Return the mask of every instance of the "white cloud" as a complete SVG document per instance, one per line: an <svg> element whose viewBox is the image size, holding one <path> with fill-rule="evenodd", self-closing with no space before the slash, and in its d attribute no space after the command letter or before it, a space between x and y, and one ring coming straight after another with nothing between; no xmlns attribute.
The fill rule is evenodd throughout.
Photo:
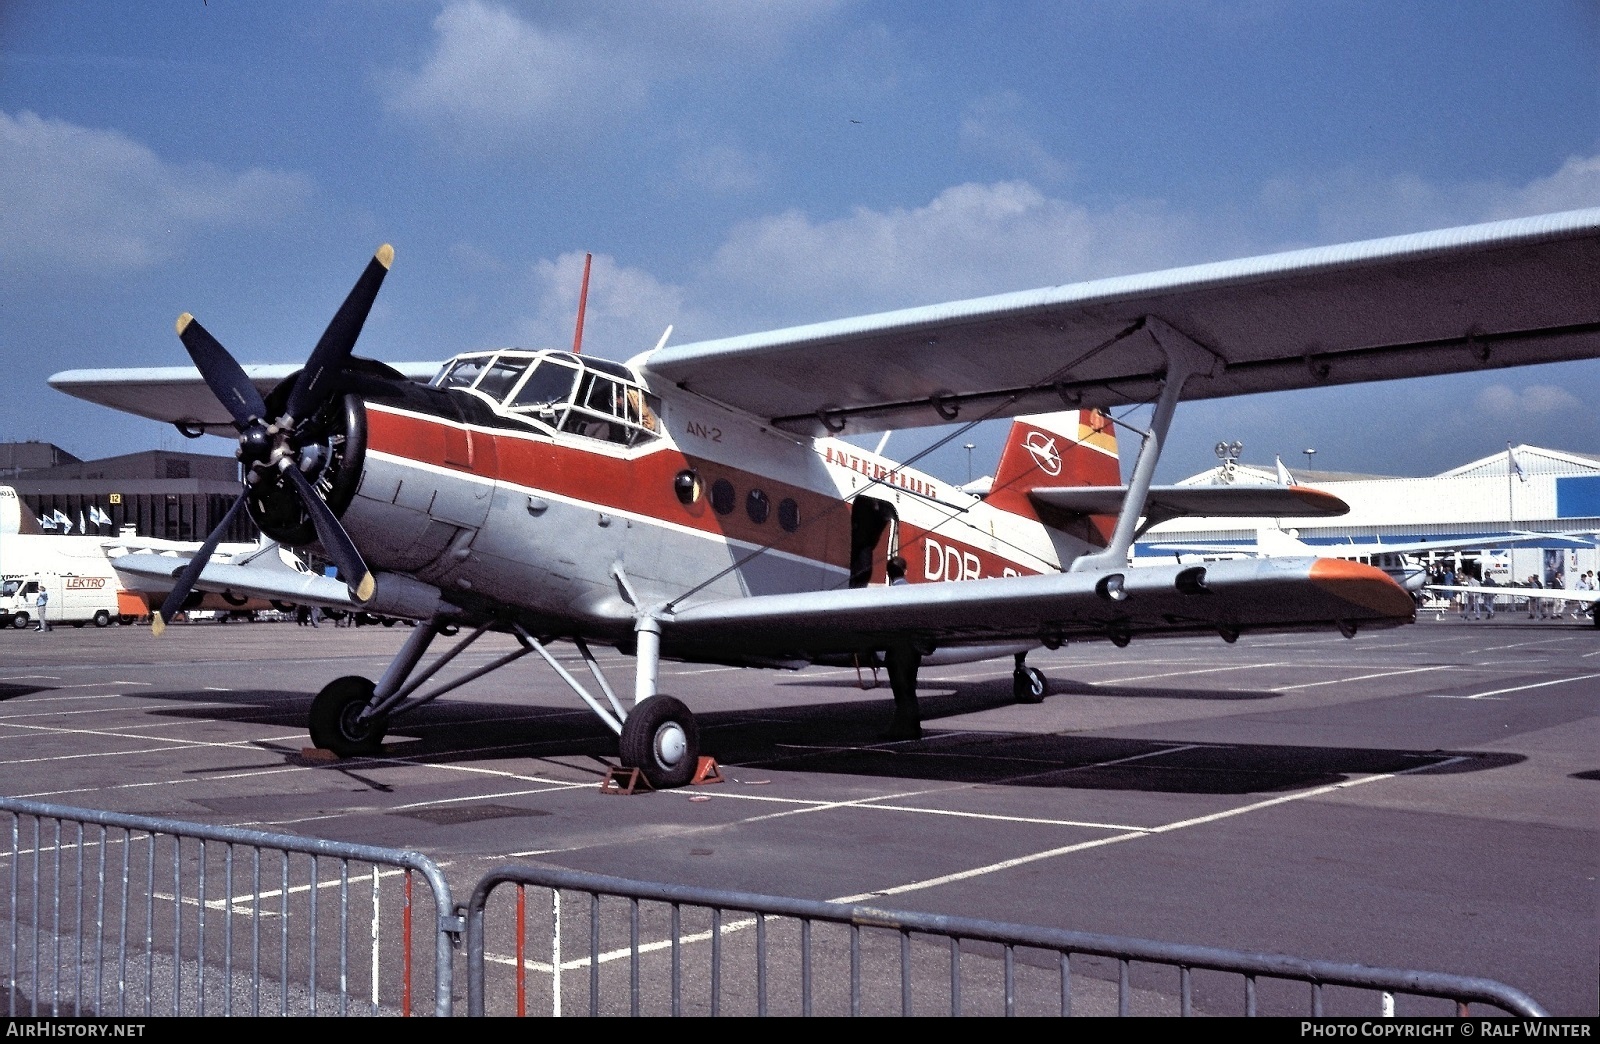
<svg viewBox="0 0 1600 1044"><path fill-rule="evenodd" d="M1600 155L1584 157L1570 157L1557 172L1546 178L1537 179L1526 186L1509 193L1509 197L1498 206L1495 216L1509 217L1558 212L1600 206Z"/></svg>
<svg viewBox="0 0 1600 1044"><path fill-rule="evenodd" d="M1495 419L1519 422L1548 415L1565 413L1575 416L1585 412L1583 405L1577 397L1561 387L1541 384L1526 386L1519 391L1501 383L1496 383L1482 389L1475 398L1476 411Z"/></svg>
<svg viewBox="0 0 1600 1044"><path fill-rule="evenodd" d="M434 21L434 49L418 72L392 74L390 109L413 116L450 136L463 135L484 140L515 135L541 123L579 121L596 113L628 110L643 101L648 85L646 70L605 42L574 31L545 29L525 21L509 10L473 0L448 4Z"/></svg>
<svg viewBox="0 0 1600 1044"><path fill-rule="evenodd" d="M1439 184L1409 173L1379 178L1349 167L1316 178L1299 181L1279 180L1264 185L1259 197L1265 211L1286 222L1310 221L1318 241L1333 242L1433 229L1490 220L1600 206L1600 156L1570 157L1556 173L1519 186L1490 180Z"/></svg>
<svg viewBox="0 0 1600 1044"><path fill-rule="evenodd" d="M736 146L723 144L694 149L681 157L678 164L679 175L684 181L717 195L750 193L763 187L771 180L772 164L766 157L754 155Z"/></svg>
<svg viewBox="0 0 1600 1044"><path fill-rule="evenodd" d="M624 359L655 346L666 326L696 318L684 303L683 289L661 281L641 269L620 265L613 256L598 254L593 259L583 341L584 351L610 358ZM572 343L582 282L584 254L570 251L553 260L540 259L529 272L530 296L536 302L533 313L521 317L515 324L518 341L522 346L568 348Z"/></svg>
<svg viewBox="0 0 1600 1044"><path fill-rule="evenodd" d="M1071 172L1071 166L1055 157L1022 125L1022 97L1013 91L1002 91L984 97L972 104L962 116L959 129L960 141L963 147L1009 164L1047 181L1059 181Z"/></svg>
<svg viewBox="0 0 1600 1044"><path fill-rule="evenodd" d="M819 315L841 315L858 308L885 308L1063 283L1091 277L1157 268L1218 255L1219 238L1201 235L1198 223L1155 201L1135 201L1093 210L1083 204L1047 196L1026 181L964 185L946 189L924 207L878 211L861 207L848 217L816 222L798 210L735 225L715 255L715 277L733 287L762 288L764 304L812 306Z"/></svg>
<svg viewBox="0 0 1600 1044"><path fill-rule="evenodd" d="M0 114L0 260L10 269L127 270L147 267L175 255L181 243L202 229L271 223L300 206L313 189L302 175L256 168L236 173L208 163L176 164L165 162L150 149L118 131L87 128L30 113Z"/></svg>
<svg viewBox="0 0 1600 1044"><path fill-rule="evenodd" d="M484 0L451 0L434 20L432 49L417 70L392 70L385 78L390 111L418 120L451 144L501 149L525 144L553 130L572 132L635 112L645 105L653 86L675 77L741 67L775 50L834 5L833 0L795 0L758 4L742 0L619 7L612 5L567 5L537 19Z"/></svg>

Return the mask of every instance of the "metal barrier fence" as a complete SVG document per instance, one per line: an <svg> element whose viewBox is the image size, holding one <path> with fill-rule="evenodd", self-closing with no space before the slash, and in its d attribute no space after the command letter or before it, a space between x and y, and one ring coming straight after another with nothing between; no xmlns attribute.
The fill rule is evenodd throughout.
<svg viewBox="0 0 1600 1044"><path fill-rule="evenodd" d="M413 1010L452 1014L452 943L461 926L442 872L430 859L412 852L0 798L1 857L8 858L9 896L0 944L7 956L4 1015L411 1014ZM413 927L433 944L433 982L413 981ZM426 882L427 904L413 890L417 875Z"/></svg>
<svg viewBox="0 0 1600 1044"><path fill-rule="evenodd" d="M1163 943L971 919L621 879L579 872L508 865L481 879L466 910L469 1015L569 1014L574 987L580 1012L590 1015L719 1015L1038 1014L1401 1015L1467 1015L1475 1002L1515 1015L1541 1016L1547 1013L1525 993L1491 980ZM490 994L490 967L500 968Z"/></svg>

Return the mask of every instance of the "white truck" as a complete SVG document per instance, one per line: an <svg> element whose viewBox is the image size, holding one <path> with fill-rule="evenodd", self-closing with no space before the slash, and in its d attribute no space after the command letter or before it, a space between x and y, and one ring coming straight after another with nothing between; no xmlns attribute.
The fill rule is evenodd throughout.
<svg viewBox="0 0 1600 1044"><path fill-rule="evenodd" d="M98 627L105 627L118 616L118 585L112 577L51 572L34 574L5 580L0 587L0 627L26 628L37 621L38 610L36 602L41 585L47 589L46 618L51 625L71 624L80 628L91 621Z"/></svg>

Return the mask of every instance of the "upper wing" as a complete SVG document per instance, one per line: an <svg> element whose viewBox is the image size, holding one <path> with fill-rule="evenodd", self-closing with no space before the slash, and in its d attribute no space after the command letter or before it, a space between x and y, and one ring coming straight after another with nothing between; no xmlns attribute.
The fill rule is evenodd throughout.
<svg viewBox="0 0 1600 1044"><path fill-rule="evenodd" d="M232 431L234 426L228 412L205 384L196 368L191 366L63 370L48 379L51 386L67 394L135 415L212 431ZM264 397L302 366L298 364L244 365L243 370ZM436 362L403 362L390 365L411 380L428 381L441 367Z"/></svg>
<svg viewBox="0 0 1600 1044"><path fill-rule="evenodd" d="M1145 516L1166 519L1188 516L1219 517L1326 517L1346 514L1350 508L1340 498L1320 490L1304 486L1152 486L1149 491L1144 510ZM1120 512L1128 486L1091 486L1087 487L1034 487L1028 495L1041 503L1078 514L1113 515Z"/></svg>
<svg viewBox="0 0 1600 1044"><path fill-rule="evenodd" d="M1380 570L1339 559L1245 559L1199 566L1155 566L1128 569L1120 573L1069 573L729 599L686 608L661 619L664 647L701 658L805 660L830 653L860 652L909 641L927 648L1022 640L1051 644L1078 638L1207 632L1234 635L1242 632L1340 626L1389 626L1412 621L1416 607L1411 597Z"/></svg>
<svg viewBox="0 0 1600 1044"><path fill-rule="evenodd" d="M1204 398L1595 357L1600 345L1600 208L1045 288L659 349L641 360L652 376L768 419L778 427L805 434L869 431L945 423L954 416L1012 416L1075 407L1105 407L1153 399L1166 364L1146 325L1157 318L1215 353L1213 371L1186 384L1184 398Z"/></svg>

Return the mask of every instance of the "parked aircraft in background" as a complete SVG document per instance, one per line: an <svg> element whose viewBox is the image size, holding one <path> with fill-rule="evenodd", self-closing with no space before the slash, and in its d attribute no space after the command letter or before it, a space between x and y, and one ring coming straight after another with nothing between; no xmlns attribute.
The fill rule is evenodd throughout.
<svg viewBox="0 0 1600 1044"><path fill-rule="evenodd" d="M1521 532L1498 536L1464 537L1455 539L1385 542L1358 542L1352 539L1344 542L1311 544L1301 540L1296 533L1269 526L1258 527L1255 544L1191 544L1180 542L1151 544L1149 550L1172 553L1181 560L1186 556L1239 556L1300 557L1318 555L1361 562L1381 569L1409 592L1418 593L1427 585L1428 569L1422 557L1431 553L1520 548L1558 548L1593 549L1595 541L1578 536Z"/></svg>
<svg viewBox="0 0 1600 1044"><path fill-rule="evenodd" d="M1072 641L1279 630L1386 627L1413 620L1413 600L1381 570L1332 558L1274 558L1128 569L1128 553L1142 516L1159 514L1152 476L1178 400L1600 356L1600 210L1541 217L1037 290L674 347L662 344L624 364L552 349L473 352L451 359L426 387L351 351L394 252L380 248L299 373L275 385L254 379L187 313L177 329L199 372L188 382L168 382L158 403L141 371L75 371L51 378L60 390L197 431L237 431L246 487L228 517L247 509L266 534L293 547L313 546L338 565L343 583L315 577L324 602L423 621L380 679L338 678L314 699L310 728L316 744L347 754L376 750L388 724L455 686L528 654L540 654L619 738L621 757L659 787L684 783L695 769L699 732L685 703L656 691L661 658L780 668L883 657L897 704L897 734L915 736L916 669L928 655L980 656ZM980 501L933 477L838 441L836 435L1017 416L992 490ZM1339 507L1314 490L1205 490L1207 514L1311 514L1308 503ZM423 694L421 688L442 664L491 628L516 635L520 649ZM1153 404L1127 485L1122 485L1105 411ZM194 586L247 590L225 567L207 566L211 542L183 570L152 564L176 580L169 606ZM595 640L635 656L633 701L625 708L589 654ZM564 670L546 646L569 639L589 662L597 693ZM464 627L458 645L418 671L431 640ZM909 563L907 586L875 583L896 551ZM1018 695L1043 695L1019 655Z"/></svg>

